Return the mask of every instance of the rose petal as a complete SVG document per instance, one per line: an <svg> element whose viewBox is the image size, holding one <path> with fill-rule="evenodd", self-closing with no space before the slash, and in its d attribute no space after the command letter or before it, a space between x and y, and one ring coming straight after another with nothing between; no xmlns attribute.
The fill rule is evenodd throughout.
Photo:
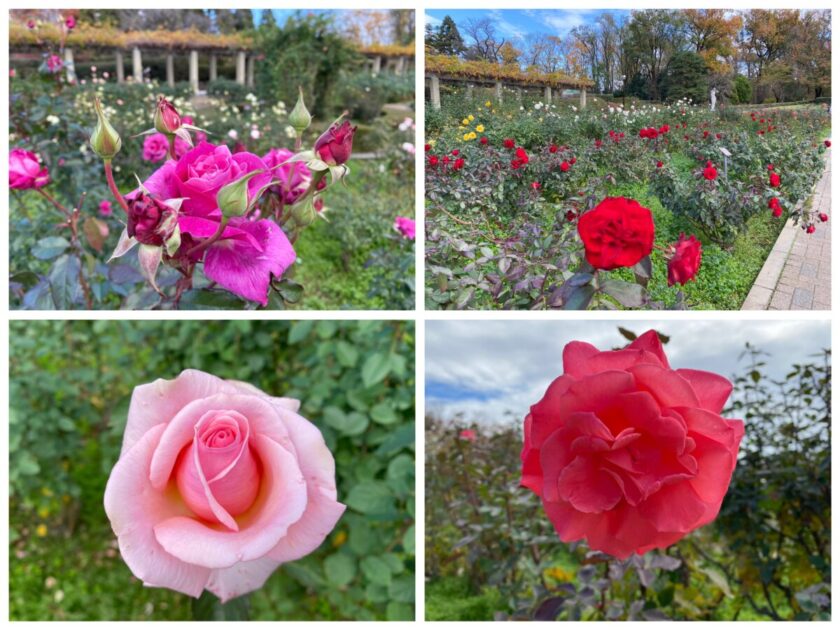
<svg viewBox="0 0 840 630"><path fill-rule="evenodd" d="M149 585L164 587L196 597L201 594L211 573L206 567L186 563L166 552L156 539L154 531L154 523L184 515L186 508L166 494L155 491L149 482L148 467L153 452L165 428L165 424L158 424L124 450L111 473L104 494L104 507L114 532L118 538L121 555L134 575Z"/></svg>
<svg viewBox="0 0 840 630"><path fill-rule="evenodd" d="M598 513L610 510L622 499L622 493L613 476L605 472L595 465L591 458L581 456L577 458L564 468L557 479L557 491L560 499L567 501L576 509L585 513ZM548 458L544 457L540 460L544 468L548 463Z"/></svg>
<svg viewBox="0 0 840 630"><path fill-rule="evenodd" d="M689 483L683 482L664 486L636 508L641 516L651 522L658 532L681 532L686 533L698 527L703 516L706 512L706 505L700 498Z"/></svg>
<svg viewBox="0 0 840 630"><path fill-rule="evenodd" d="M657 356L662 367L669 368L669 363L658 335L655 330L650 330L637 337L628 347L628 349L634 349L643 350L651 353Z"/></svg>
<svg viewBox="0 0 840 630"><path fill-rule="evenodd" d="M235 563L232 567L212 570L206 588L220 599L222 603L247 593L260 589L281 563L268 557L263 557L251 561Z"/></svg>
<svg viewBox="0 0 840 630"><path fill-rule="evenodd" d="M240 532L218 531L192 518L178 517L167 519L155 526L155 536L163 548L184 562L206 566L215 569L231 567L238 562L254 560L263 557L277 545L287 533L291 525L301 519L307 506L307 486L297 461L293 454L264 435L256 435L252 443L262 464L263 481L259 496L251 509L236 519L240 527Z"/></svg>
<svg viewBox="0 0 840 630"><path fill-rule="evenodd" d="M733 389L732 383L727 379L717 374L700 370L686 369L679 369L675 371L690 383L699 401L700 406L716 414L720 414Z"/></svg>
<svg viewBox="0 0 840 630"><path fill-rule="evenodd" d="M289 562L304 557L319 547L334 528L347 507L335 500L335 492L324 487L309 483L308 488L308 501L306 510L301 519L290 527L287 533L269 553L269 557L280 562Z"/></svg>
<svg viewBox="0 0 840 630"><path fill-rule="evenodd" d="M701 406L694 389L688 380L680 376L677 372L652 365L638 365L627 369L634 377L639 388L651 394L662 407L675 407L679 406L694 407Z"/></svg>

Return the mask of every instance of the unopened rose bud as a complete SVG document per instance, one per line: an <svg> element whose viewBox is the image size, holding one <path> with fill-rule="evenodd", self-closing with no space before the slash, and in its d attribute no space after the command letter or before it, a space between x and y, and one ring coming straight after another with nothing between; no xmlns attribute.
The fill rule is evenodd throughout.
<svg viewBox="0 0 840 630"><path fill-rule="evenodd" d="M304 101L302 88L299 88L299 97L295 106L289 116L289 123L299 135L310 126L312 118L305 105Z"/></svg>
<svg viewBox="0 0 840 630"><path fill-rule="evenodd" d="M335 166L344 164L349 158L352 152L352 147L353 137L356 131L357 127L353 127L350 122L346 120L340 123L338 122L333 123L318 139L315 144L314 150L318 157L324 162L330 166Z"/></svg>
<svg viewBox="0 0 840 630"><path fill-rule="evenodd" d="M317 212L311 195L307 200L295 205L293 208L291 213L296 225L302 228L310 225L317 219Z"/></svg>
<svg viewBox="0 0 840 630"><path fill-rule="evenodd" d="M141 244L157 246L162 246L172 237L177 225L177 213L174 208L144 193L140 193L133 199L128 200L127 232L128 236L133 237Z"/></svg>
<svg viewBox="0 0 840 630"><path fill-rule="evenodd" d="M232 182L222 187L217 194L216 198L217 204L223 215L228 218L236 216L241 216L247 213L250 208L249 182L253 178L263 173L261 170L255 170Z"/></svg>
<svg viewBox="0 0 840 630"><path fill-rule="evenodd" d="M90 144L93 150L98 156L104 160L110 160L121 150L121 138L105 116L102 110L101 104L97 96L94 102L96 112L98 119L90 138Z"/></svg>
<svg viewBox="0 0 840 630"><path fill-rule="evenodd" d="M157 131L168 135L172 135L180 128L182 123L180 115L172 104L164 97L160 97L156 106L154 121L154 126Z"/></svg>

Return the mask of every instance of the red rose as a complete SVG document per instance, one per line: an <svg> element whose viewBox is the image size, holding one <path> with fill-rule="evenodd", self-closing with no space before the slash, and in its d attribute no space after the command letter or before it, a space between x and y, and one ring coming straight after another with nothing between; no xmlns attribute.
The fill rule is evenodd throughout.
<svg viewBox="0 0 840 630"><path fill-rule="evenodd" d="M437 166L439 162L439 158L435 155L431 155L428 159L429 166L433 167Z"/></svg>
<svg viewBox="0 0 840 630"><path fill-rule="evenodd" d="M428 143L424 145L424 148L425 152L429 152L432 148L431 144L428 144Z"/></svg>
<svg viewBox="0 0 840 630"><path fill-rule="evenodd" d="M718 133L715 135L716 139L720 139L722 138L722 134L720 133Z"/></svg>
<svg viewBox="0 0 840 630"><path fill-rule="evenodd" d="M503 146L508 149L511 149L515 147L515 142L514 140L510 138L506 138L503 142Z"/></svg>
<svg viewBox="0 0 840 630"><path fill-rule="evenodd" d="M700 241L693 235L687 238L682 232L676 244L671 245L673 253L668 261L668 285L672 286L677 283L684 285L690 280L694 279L698 272L701 264L702 249Z"/></svg>
<svg viewBox="0 0 840 630"><path fill-rule="evenodd" d="M576 163L576 159L575 157L571 157L569 161L570 164L573 165Z"/></svg>
<svg viewBox="0 0 840 630"><path fill-rule="evenodd" d="M597 138L594 142L594 145L596 149L600 149L602 145L602 140L598 139Z"/></svg>
<svg viewBox="0 0 840 630"><path fill-rule="evenodd" d="M510 163L512 168L515 170L521 167L522 166L522 162L521 161L517 159L513 159Z"/></svg>
<svg viewBox="0 0 840 630"><path fill-rule="evenodd" d="M703 138L707 138L709 135L709 130L708 132L707 130L703 132Z"/></svg>
<svg viewBox="0 0 840 630"><path fill-rule="evenodd" d="M818 215L821 222L827 222L829 219L828 215L825 213L821 213Z"/></svg>
<svg viewBox="0 0 840 630"><path fill-rule="evenodd" d="M774 164L770 163L772 164L768 164L767 169L769 171L773 171L775 167L774 168Z"/></svg>
<svg viewBox="0 0 840 630"><path fill-rule="evenodd" d="M814 233L816 229L814 225L813 224L809 224L806 229L806 233L810 234Z"/></svg>
<svg viewBox="0 0 840 630"><path fill-rule="evenodd" d="M456 159L453 165L453 169L456 170L461 170L464 166L466 161L462 158L457 158L459 159Z"/></svg>
<svg viewBox="0 0 840 630"><path fill-rule="evenodd" d="M570 166L569 162L564 160L561 164L559 169L563 172L568 172L570 168Z"/></svg>
<svg viewBox="0 0 840 630"><path fill-rule="evenodd" d="M442 162L444 165L448 165L451 161L451 158L447 155L442 157Z"/></svg>
<svg viewBox="0 0 840 630"><path fill-rule="evenodd" d="M459 150L458 149L454 149L451 151L451 155L456 156L460 155L459 154Z"/></svg>
<svg viewBox="0 0 840 630"><path fill-rule="evenodd" d="M529 157L526 151L522 147L518 147L515 152L516 158L523 164L529 164Z"/></svg>
<svg viewBox="0 0 840 630"><path fill-rule="evenodd" d="M744 430L742 421L722 418L720 414L733 388L730 382L718 374L690 369L672 370L655 331L647 331L622 351L601 351L586 342L572 341L563 350L564 373L551 383L543 398L532 407L524 422L521 484L540 496L544 508L562 542L586 539L589 547L621 559L671 545L690 532L715 520L729 486Z"/></svg>
<svg viewBox="0 0 840 630"><path fill-rule="evenodd" d="M477 437L476 432L471 429L464 429L459 432L459 439L466 441L475 441Z"/></svg>
<svg viewBox="0 0 840 630"><path fill-rule="evenodd" d="M536 182L532 182L531 186L535 191L540 189L540 185L541 186L539 182L535 181Z"/></svg>
<svg viewBox="0 0 840 630"><path fill-rule="evenodd" d="M670 131L670 129L669 125L665 124L659 128L659 133L662 134L666 133Z"/></svg>
<svg viewBox="0 0 840 630"><path fill-rule="evenodd" d="M712 181L716 179L717 175L717 170L712 166L707 166L703 171L703 175L706 180Z"/></svg>
<svg viewBox="0 0 840 630"><path fill-rule="evenodd" d="M482 136L480 139L480 144L485 145L487 145L489 141L487 137Z"/></svg>
<svg viewBox="0 0 840 630"><path fill-rule="evenodd" d="M553 154L557 152L558 151L558 147L557 146L552 144L549 148L549 152Z"/></svg>
<svg viewBox="0 0 840 630"><path fill-rule="evenodd" d="M827 139L825 140L824 141L824 145L826 148L830 148L831 146L831 141Z"/></svg>
<svg viewBox="0 0 840 630"><path fill-rule="evenodd" d="M594 267L605 270L633 266L652 252L654 237L654 224L650 210L641 206L637 201L620 197L608 197L597 206L581 216L578 226L578 231L584 244L586 260Z"/></svg>
<svg viewBox="0 0 840 630"><path fill-rule="evenodd" d="M568 222L572 222L577 216L575 212L571 210L570 210L566 212L566 219Z"/></svg>
<svg viewBox="0 0 840 630"><path fill-rule="evenodd" d="M775 172L771 172L770 176L769 181L770 186L775 188L781 186L781 179L779 175Z"/></svg>
<svg viewBox="0 0 840 630"><path fill-rule="evenodd" d="M662 161L658 161L656 164L657 169L658 168L662 168L663 167L663 163Z"/></svg>
<svg viewBox="0 0 840 630"><path fill-rule="evenodd" d="M314 151L322 161L331 166L344 164L349 159L352 152L352 146L353 138L357 128L352 126L350 122L346 120L341 123L333 123L317 140L314 147Z"/></svg>
<svg viewBox="0 0 840 630"><path fill-rule="evenodd" d="M768 208L772 210L773 216L777 218L781 216L783 211L782 207L777 197L774 197L769 200L768 204Z"/></svg>

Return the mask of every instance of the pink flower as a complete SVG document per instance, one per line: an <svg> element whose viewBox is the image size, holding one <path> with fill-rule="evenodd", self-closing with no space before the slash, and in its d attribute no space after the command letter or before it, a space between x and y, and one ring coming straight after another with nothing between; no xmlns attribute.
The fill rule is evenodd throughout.
<svg viewBox="0 0 840 630"><path fill-rule="evenodd" d="M46 66L49 71L54 74L59 72L63 67L63 62L61 58L57 55L54 54L49 56L46 60Z"/></svg>
<svg viewBox="0 0 840 630"><path fill-rule="evenodd" d="M105 490L104 506L127 566L145 585L167 588L198 598L206 588L224 601L260 588L279 565L302 558L318 548L343 514L345 506L337 501L334 459L317 427L297 413L299 401L273 397L244 382L226 381L198 370L186 370L173 380L160 380L134 388L120 456L113 468Z"/></svg>
<svg viewBox="0 0 840 630"><path fill-rule="evenodd" d="M410 240L414 240L416 235L416 223L414 219L399 216L395 218L394 227L397 231L401 233L404 238Z"/></svg>
<svg viewBox="0 0 840 630"><path fill-rule="evenodd" d="M475 431L471 429L464 429L459 432L459 439L466 441L476 441L477 435Z"/></svg>
<svg viewBox="0 0 840 630"><path fill-rule="evenodd" d="M232 153L225 145L214 145L206 142L202 142L179 158L177 162L169 160L149 177L144 183L145 188L155 197L162 199L185 198L180 211L185 215L219 218L221 214L216 201L216 195L222 187L255 170L266 171L252 178L248 185L250 195L255 195L270 182L272 176L261 158L249 152Z"/></svg>
<svg viewBox="0 0 840 630"><path fill-rule="evenodd" d="M37 156L33 153L20 148L13 148L9 154L9 185L11 189L23 190L41 188L49 183L50 177L47 168L42 166Z"/></svg>
<svg viewBox="0 0 840 630"><path fill-rule="evenodd" d="M277 167L292 158L295 154L287 149L281 148L279 149L271 149L262 159L271 172L275 184L271 189L275 194L282 195L285 205L294 204L307 190L312 176L311 172L304 162L293 162Z"/></svg>
<svg viewBox="0 0 840 630"><path fill-rule="evenodd" d="M621 559L668 546L716 518L730 483L744 429L743 422L720 417L733 385L721 375L690 369L672 370L655 331L648 331L623 350L602 352L588 343L573 341L563 351L564 374L554 381L526 418L522 459L522 484L537 494L560 539L565 542L586 539L589 547Z"/></svg>
<svg viewBox="0 0 840 630"><path fill-rule="evenodd" d="M292 245L280 227L272 221L266 219L251 221L245 217L234 217L229 221L221 239L206 249L204 256L204 274L223 288L245 299L266 305L271 277L280 278L287 268L295 262L296 255ZM196 240L210 238L217 232L219 221L195 216L180 216L179 221L180 232Z"/></svg>
<svg viewBox="0 0 840 630"><path fill-rule="evenodd" d="M143 159L154 163L162 161L167 158L169 151L169 141L165 134L159 132L150 135L145 138L143 145ZM175 139L175 148L176 158L180 158L192 149L187 142L181 138L176 136Z"/></svg>
<svg viewBox="0 0 840 630"><path fill-rule="evenodd" d="M357 128L352 126L350 122L346 120L340 123L333 123L317 140L314 147L314 151L319 158L328 165L333 166L344 164L350 157L352 150L352 146L353 138Z"/></svg>
<svg viewBox="0 0 840 630"><path fill-rule="evenodd" d="M102 200L99 205L99 212L101 216L107 217L112 216L113 210L111 202L107 200Z"/></svg>
<svg viewBox="0 0 840 630"><path fill-rule="evenodd" d="M75 28L76 24L76 20L74 16L68 16L65 20L64 22L65 26L68 30L71 30Z"/></svg>

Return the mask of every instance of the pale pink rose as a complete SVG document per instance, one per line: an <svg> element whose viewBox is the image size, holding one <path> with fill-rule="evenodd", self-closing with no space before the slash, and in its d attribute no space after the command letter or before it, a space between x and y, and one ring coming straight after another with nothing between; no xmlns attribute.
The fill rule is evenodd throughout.
<svg viewBox="0 0 840 630"><path fill-rule="evenodd" d="M160 380L135 388L130 405L121 454L111 473L104 495L105 509L118 540L122 557L133 573L147 586L169 588L198 598L205 588L225 601L260 588L278 565L302 558L319 547L344 512L345 506L337 501L334 460L318 428L297 413L299 401L272 397L246 383L224 380L198 370L186 370L173 380Z"/></svg>

